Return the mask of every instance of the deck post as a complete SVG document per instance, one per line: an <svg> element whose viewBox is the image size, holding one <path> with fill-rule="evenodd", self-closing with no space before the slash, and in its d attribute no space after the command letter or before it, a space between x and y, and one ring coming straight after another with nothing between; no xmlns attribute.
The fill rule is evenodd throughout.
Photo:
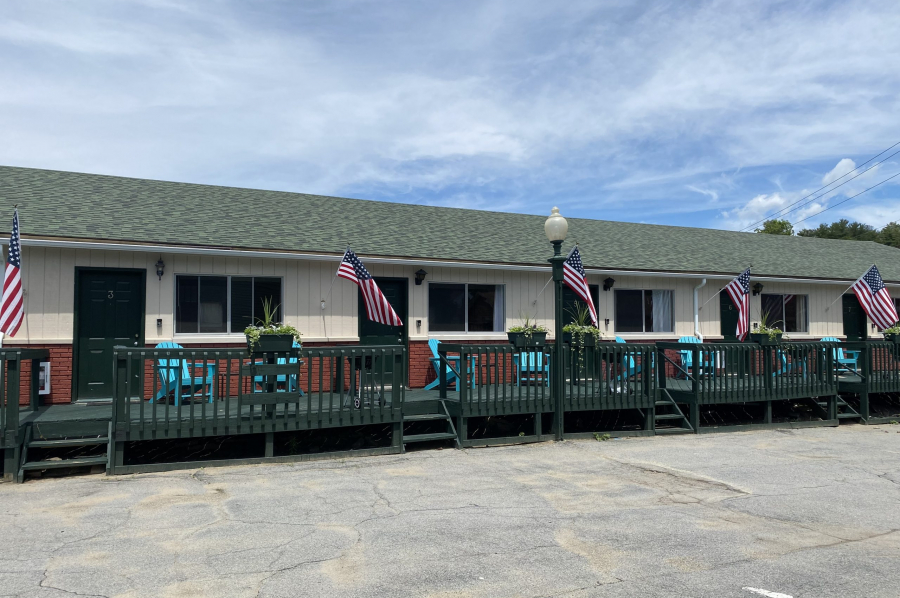
<svg viewBox="0 0 900 598"><path fill-rule="evenodd" d="M764 403L764 423L768 424L772 423L772 401L767 399Z"/></svg>
<svg viewBox="0 0 900 598"><path fill-rule="evenodd" d="M40 403L39 386L39 382L40 358L33 358L31 361L30 384L29 394L30 396L30 406L32 411L38 411Z"/></svg>
<svg viewBox="0 0 900 598"><path fill-rule="evenodd" d="M269 431L265 433L265 449L264 456L268 458L274 457L274 432Z"/></svg>

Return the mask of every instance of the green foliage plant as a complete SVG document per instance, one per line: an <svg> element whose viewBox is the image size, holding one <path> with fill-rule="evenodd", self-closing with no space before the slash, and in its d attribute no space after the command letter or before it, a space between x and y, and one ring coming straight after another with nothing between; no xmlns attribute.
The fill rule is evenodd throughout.
<svg viewBox="0 0 900 598"><path fill-rule="evenodd" d="M263 301L263 314L261 318L257 318L257 323L249 326L245 328L244 332L248 340L249 346L254 347L259 343L261 335L288 334L292 335L297 344L301 342L301 333L294 327L277 321L277 316L280 305L273 305L272 298L265 298Z"/></svg>

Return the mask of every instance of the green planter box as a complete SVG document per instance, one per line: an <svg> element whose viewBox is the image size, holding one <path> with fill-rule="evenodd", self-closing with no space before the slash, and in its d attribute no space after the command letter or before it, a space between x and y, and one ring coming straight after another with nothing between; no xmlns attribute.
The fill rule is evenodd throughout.
<svg viewBox="0 0 900 598"><path fill-rule="evenodd" d="M259 342L255 345L251 346L249 337L247 341L250 354L269 353L284 353L289 352L293 348L294 338L292 334L264 334L259 337Z"/></svg>
<svg viewBox="0 0 900 598"><path fill-rule="evenodd" d="M583 346L588 347L592 347L596 345L595 338L593 334L586 334L583 338ZM567 344L578 346L578 345L573 339L573 333L564 333L563 337L563 341Z"/></svg>
<svg viewBox="0 0 900 598"><path fill-rule="evenodd" d="M763 334L751 333L749 336L751 341L758 344L762 346L776 346L782 344L782 335L780 334L773 339L767 335Z"/></svg>
<svg viewBox="0 0 900 598"><path fill-rule="evenodd" d="M525 333L517 332L508 332L508 338L510 343L516 347L537 346L544 346L546 343L547 332L535 332L531 334L530 339L526 337Z"/></svg>
<svg viewBox="0 0 900 598"><path fill-rule="evenodd" d="M895 344L900 344L900 334L890 333L884 335L886 341L891 342Z"/></svg>

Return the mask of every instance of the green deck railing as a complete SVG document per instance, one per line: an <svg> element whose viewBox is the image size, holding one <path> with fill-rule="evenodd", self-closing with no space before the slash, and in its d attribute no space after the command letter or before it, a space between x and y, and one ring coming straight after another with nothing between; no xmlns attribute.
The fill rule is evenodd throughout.
<svg viewBox="0 0 900 598"><path fill-rule="evenodd" d="M23 363L30 360L29 410L37 411L40 403L39 394L39 372L40 362L49 358L49 351L44 349L0 348L0 448L4 453L3 477L13 476L18 470L18 455L21 448L20 427L20 392L22 384Z"/></svg>
<svg viewBox="0 0 900 598"><path fill-rule="evenodd" d="M555 348L551 345L518 348L510 344L462 345L464 344L439 344L438 353L442 366L439 372L440 398L459 399L462 417L490 416L550 412L555 410L555 399L551 391L554 373ZM576 347L566 346L563 353L565 372L563 407L565 411L579 411L613 409L642 409L652 407L655 401L655 384L653 374L653 345L602 343L595 346ZM447 381L455 377L464 382Z"/></svg>
<svg viewBox="0 0 900 598"><path fill-rule="evenodd" d="M700 404L717 404L779 400L838 395L834 355L835 343L811 342L786 342L776 346L763 346L753 343L657 343L657 374L659 387L679 399L691 399Z"/></svg>
<svg viewBox="0 0 900 598"><path fill-rule="evenodd" d="M601 343L593 346L564 345L565 374L563 404L564 411L610 410L617 409L644 409L654 407L656 394L654 375L654 346L647 344ZM551 349L552 356L556 350Z"/></svg>
<svg viewBox="0 0 900 598"><path fill-rule="evenodd" d="M405 394L403 375L406 348L402 346L343 346L305 348L288 352L248 356L244 348L201 348L167 349L116 347L115 352L113 427L116 442L140 440L262 433L399 422Z"/></svg>
<svg viewBox="0 0 900 598"><path fill-rule="evenodd" d="M848 342L838 345L845 353L845 357L851 355L858 355L858 360L854 369L851 363L841 371L842 376L841 381L849 387L860 386L854 390L875 394L880 393L895 393L900 392L900 345L890 341L868 341L864 342Z"/></svg>

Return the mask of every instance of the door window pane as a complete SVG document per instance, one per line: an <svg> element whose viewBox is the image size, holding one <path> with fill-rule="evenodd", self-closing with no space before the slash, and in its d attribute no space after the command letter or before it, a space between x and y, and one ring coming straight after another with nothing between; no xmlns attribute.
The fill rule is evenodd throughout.
<svg viewBox="0 0 900 598"><path fill-rule="evenodd" d="M199 300L200 304L199 315L199 333L220 333L227 332L227 277L199 277Z"/></svg>
<svg viewBox="0 0 900 598"><path fill-rule="evenodd" d="M578 307L587 305L566 285L563 290L563 324L566 325L574 322L576 310ZM590 293L596 309L599 304L599 285L589 285Z"/></svg>
<svg viewBox="0 0 900 598"><path fill-rule="evenodd" d="M199 329L199 306L198 302L199 296L199 279L195 276L178 276L176 279L176 333L197 333Z"/></svg>
<svg viewBox="0 0 900 598"><path fill-rule="evenodd" d="M643 332L644 321L643 320L643 292L639 290L615 290L615 328L617 332Z"/></svg>
<svg viewBox="0 0 900 598"><path fill-rule="evenodd" d="M465 313L466 309L466 293L464 284L430 283L429 288L429 331L451 331L464 332L466 327Z"/></svg>
<svg viewBox="0 0 900 598"><path fill-rule="evenodd" d="M253 279L249 277L233 277L231 280L231 332L241 332L250 325L254 323L253 312Z"/></svg>

